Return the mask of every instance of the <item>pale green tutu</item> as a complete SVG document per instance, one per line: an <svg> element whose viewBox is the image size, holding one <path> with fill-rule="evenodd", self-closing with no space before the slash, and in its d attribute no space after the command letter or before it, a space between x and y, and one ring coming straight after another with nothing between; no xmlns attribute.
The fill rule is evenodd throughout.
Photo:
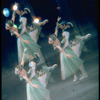
<svg viewBox="0 0 100 100"><path fill-rule="evenodd" d="M67 47L64 51L68 54L72 55L72 58L69 58L65 56L61 51L60 55L60 59L61 69L61 76L62 80L64 80L77 72L80 66L83 65L83 60L82 60L77 56L76 55L72 50L70 47Z"/></svg>
<svg viewBox="0 0 100 100"><path fill-rule="evenodd" d="M48 82L48 81L50 77L51 73L48 69L47 65L45 65L41 67L45 70L46 74L47 72L47 77L46 81Z"/></svg>
<svg viewBox="0 0 100 100"><path fill-rule="evenodd" d="M27 100L46 100L46 97L49 95L50 91L45 88L40 82L37 78L38 77L34 77L31 81L32 83L39 86L39 88L32 87L29 83L26 84L27 98Z"/></svg>
<svg viewBox="0 0 100 100"><path fill-rule="evenodd" d="M23 42L20 38L17 39L18 53L18 59L20 64L23 56L24 48L29 48L27 50L27 54L32 55L34 54L32 53L35 53L39 51L40 50L40 46L34 42L30 36L29 36L27 32L25 32L22 36L22 37L24 40L28 40L30 43L31 44L27 44ZM24 59L26 63L28 60L28 59Z"/></svg>

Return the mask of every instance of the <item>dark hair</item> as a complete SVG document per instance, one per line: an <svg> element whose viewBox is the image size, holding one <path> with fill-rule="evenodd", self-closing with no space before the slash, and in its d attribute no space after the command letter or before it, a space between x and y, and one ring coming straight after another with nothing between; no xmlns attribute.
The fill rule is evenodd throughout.
<svg viewBox="0 0 100 100"><path fill-rule="evenodd" d="M55 34L53 34L48 37L51 38L54 42L56 38L57 38Z"/></svg>
<svg viewBox="0 0 100 100"><path fill-rule="evenodd" d="M67 23L67 21L63 21L59 24L64 25L68 24Z"/></svg>
<svg viewBox="0 0 100 100"><path fill-rule="evenodd" d="M34 61L37 65L40 61L40 59L38 54L33 54L36 56L34 57L33 58L29 60L29 62Z"/></svg>
<svg viewBox="0 0 100 100"><path fill-rule="evenodd" d="M24 14L21 16L27 18L27 26L28 26L32 25L33 21L33 18L31 13L29 9L28 8L24 8L24 11L28 12Z"/></svg>
<svg viewBox="0 0 100 100"><path fill-rule="evenodd" d="M9 19L11 20L7 20L6 23L7 24L9 24L11 28L14 24L13 20Z"/></svg>
<svg viewBox="0 0 100 100"><path fill-rule="evenodd" d="M31 13L30 9L26 8L24 8L24 11L27 11L27 13Z"/></svg>
<svg viewBox="0 0 100 100"><path fill-rule="evenodd" d="M63 21L62 20L61 25L69 25L71 29L73 26L73 24L71 22Z"/></svg>
<svg viewBox="0 0 100 100"><path fill-rule="evenodd" d="M75 28L74 28L72 23L70 22L65 22L67 23L63 22L63 26L64 24L67 25L71 26L66 29L64 29L64 31L68 31L70 33L69 40L69 41L73 41L74 38L75 40L75 36L79 33L77 33Z"/></svg>
<svg viewBox="0 0 100 100"><path fill-rule="evenodd" d="M17 68L21 71L23 67L23 66L19 64L20 65L17 65L16 69Z"/></svg>
<svg viewBox="0 0 100 100"><path fill-rule="evenodd" d="M73 26L74 25L70 22L65 23L70 26L71 29Z"/></svg>

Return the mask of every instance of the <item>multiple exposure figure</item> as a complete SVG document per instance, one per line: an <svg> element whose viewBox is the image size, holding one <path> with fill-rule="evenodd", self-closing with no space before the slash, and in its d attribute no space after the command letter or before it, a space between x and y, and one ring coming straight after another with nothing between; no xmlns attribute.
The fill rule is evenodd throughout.
<svg viewBox="0 0 100 100"><path fill-rule="evenodd" d="M45 60L40 50L40 46L37 43L39 39L39 35L41 34L41 27L50 21L48 19L45 19L44 21L37 23L34 22L34 18L31 13L31 11L27 8L23 8L25 9L18 9L13 11L12 17L11 19L6 21L5 28L5 29L10 31L11 36L16 36L17 40L18 56L18 63L19 63L15 68L15 74L19 76L20 78L20 80L25 79L26 85L27 96L27 100L51 100L50 97L50 91L46 88L49 80L50 80L51 76L51 71L55 69L58 65L56 64L49 66L46 65ZM71 76L74 76L73 81L74 82L76 82L78 80L77 71L80 70L82 74L79 80L81 80L87 77L88 77L88 75L83 65L84 63L85 62L81 59L80 58L81 53L84 47L85 40L87 40L90 36L91 38L91 34L89 33L84 36L82 36L76 32L72 23L70 22L64 21L60 22L61 18L59 17L58 16L54 34L50 35L48 39L48 43L53 45L54 50L57 49L59 50L60 54L60 63L61 75L61 79L64 80ZM20 24L19 27L15 27L15 19L17 13L19 16L19 20ZM62 31L62 41L59 41L58 37L57 37L59 32L58 31L59 27ZM29 69L28 71L24 70L26 69L24 68L26 63L28 63Z"/></svg>
<svg viewBox="0 0 100 100"><path fill-rule="evenodd" d="M19 27L19 28L21 31L21 35L22 35L26 32L27 32L34 42L37 44L39 37L39 36L41 32L41 26L45 25L48 21L48 19L45 19L43 22L35 23L32 15L30 10L27 8L22 9L21 7L21 9L17 9L15 12L19 15L20 19L19 17L19 22L21 23ZM45 62L45 60L40 50L40 48L38 52L40 56L40 60L39 65L42 64L46 63Z"/></svg>
<svg viewBox="0 0 100 100"><path fill-rule="evenodd" d="M62 80L66 80L65 79L73 74L74 76L73 82L77 81L78 79L76 73L78 70L79 68L82 73L82 77L79 79L81 80L87 77L88 76L86 71L85 70L83 66L83 61L75 54L70 45L70 41L74 39L74 35L73 37L72 35L74 31L72 23L64 21L60 23L59 26L63 31L62 35L63 37L62 43L64 43L63 48L60 47L60 43L58 39L57 40L57 31L55 31L56 33L53 33L55 34L50 36L48 41L50 45L51 43L55 49L55 47L58 48L60 51L60 56L61 72L61 76Z"/></svg>

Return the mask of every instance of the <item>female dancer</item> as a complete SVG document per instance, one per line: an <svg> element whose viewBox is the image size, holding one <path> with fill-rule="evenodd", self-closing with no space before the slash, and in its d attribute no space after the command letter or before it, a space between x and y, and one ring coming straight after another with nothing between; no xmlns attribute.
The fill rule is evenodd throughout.
<svg viewBox="0 0 100 100"><path fill-rule="evenodd" d="M63 36L64 37L63 40L64 38L64 43L63 50L67 52L65 53L68 53L72 55L73 56L72 59L67 59L69 60L69 64L68 62L70 68L73 67L74 67L74 71L73 69L74 73L77 72L75 71L77 68L81 70L80 71L82 72L82 77L79 79L81 80L87 77L88 76L86 71L85 70L83 66L83 61L78 57L76 55L72 50L69 44L69 43L72 39L73 41L74 35L71 35L76 33L73 33L74 31L72 23L68 22L67 23L66 25L66 21L63 21L60 25L59 27L62 29L63 29L62 37ZM63 58L63 54L61 52L61 63L62 61L63 63L60 64L63 66L64 66L63 62L64 63L64 60L62 58ZM74 80L72 81L76 81L77 80L77 76L74 74Z"/></svg>
<svg viewBox="0 0 100 100"><path fill-rule="evenodd" d="M87 75L87 74L83 67L83 61L78 57L76 55L72 50L70 47L68 39L69 35L69 33L67 34L63 34L65 42L64 47L63 45L63 50L60 46L60 43L58 39L57 40L56 35L52 35L50 36L48 41L50 45L51 43L55 49L55 47L58 48L60 51L60 57L61 71L61 76L62 80L64 80L68 77L74 74L74 77L73 82L77 81L77 79L76 72L79 68L80 70L81 71L83 75L80 79L82 79L88 76Z"/></svg>
<svg viewBox="0 0 100 100"><path fill-rule="evenodd" d="M73 35L74 39L72 41L71 39L69 43L71 47L71 48L75 54L79 57L80 57L82 50L87 50L87 49L84 44L85 43L85 39L86 41L90 36L91 38L91 34L89 33L84 36L82 36L78 34L77 34L75 30L72 29L73 25L71 22L69 22L63 21L62 24L66 23L65 24L67 23L68 24L72 25L71 26L72 31L73 30L73 34L71 31L71 38ZM59 17L58 16L55 30L55 34L57 37L58 33L57 35L58 31L58 27L61 27L61 23L58 22L61 20L61 17ZM64 39L60 42L63 43L64 43ZM67 26L66 29L70 30L67 28L70 28Z"/></svg>
<svg viewBox="0 0 100 100"><path fill-rule="evenodd" d="M46 65L38 66L37 70L38 69L36 72L36 74L38 78L44 87L46 87L50 78L51 72L49 72L57 67L57 64L53 64L55 65L49 67L45 64ZM39 54L35 53L32 55L27 54L27 48L25 48L24 51L21 65L25 66L24 65L24 58L27 58L30 62L30 59L35 58L37 57L38 59L37 63L38 61L37 65L39 63L40 59Z"/></svg>
<svg viewBox="0 0 100 100"><path fill-rule="evenodd" d="M70 40L70 45L74 53L79 57L80 57L82 50L87 49L84 44L85 43L85 39L86 41L90 36L91 38L91 34L89 33L84 36L78 35L75 36L75 40L74 38L71 42Z"/></svg>
<svg viewBox="0 0 100 100"><path fill-rule="evenodd" d="M25 69L24 69L22 65L18 65L15 69L15 74L20 75L18 76L22 79L25 79L27 83L26 84L27 96L27 100L50 100L49 94L49 90L48 90L43 86L35 75L35 68L36 62L35 64L36 60L37 59L31 60L31 63L29 64L30 70L29 68L28 74L31 74L29 79L27 76L27 73Z"/></svg>
<svg viewBox="0 0 100 100"><path fill-rule="evenodd" d="M25 47L29 48L28 49L28 53L31 54L35 52L38 52L40 48L40 46L35 43L31 38L27 32L26 32L22 35L19 34L19 32L18 28L14 27L14 23L13 20L8 20L5 25L6 30L9 30L11 34L11 36L16 35L18 38L17 39L18 53L18 59L19 63L21 63L22 55ZM27 62L27 60L24 61Z"/></svg>
<svg viewBox="0 0 100 100"><path fill-rule="evenodd" d="M47 88L47 85L49 81L49 80L53 80L54 81L52 77L51 76L51 71L55 69L57 66L57 64L55 64L53 65L48 67L47 65L42 65L40 69L40 70L37 71L38 75L38 78L45 88L46 86Z"/></svg>
<svg viewBox="0 0 100 100"><path fill-rule="evenodd" d="M83 47L84 49L84 44L85 40L89 38L91 35L90 33L84 36L82 36L77 33L76 32L74 28L73 29L73 24L70 22L63 21L60 25L59 23L59 27L64 30L62 31L64 32L69 31L70 33L70 38L69 36L70 41L69 39L69 44L71 47L71 48L75 54L79 57L80 57ZM62 38L64 39L60 42L63 43L64 43L65 38ZM63 34L67 34L66 33L62 33L62 35L63 37ZM62 25L61 26L61 24L62 24ZM65 27L65 28L64 29L64 27Z"/></svg>
<svg viewBox="0 0 100 100"><path fill-rule="evenodd" d="M40 82L37 77L35 72L36 66L36 65L39 61L39 57L37 56L36 58L32 58L30 61L29 65L30 69L29 68L28 74L30 74L30 79L33 84L36 84L40 87L38 88L37 89L32 87L28 82L26 86L27 94L27 100L50 100L49 92L50 91L46 89Z"/></svg>
<svg viewBox="0 0 100 100"><path fill-rule="evenodd" d="M30 10L27 8L23 8L25 9L19 9L21 10L17 9L15 12L20 16L19 22L20 20L21 25L20 23L19 29L22 29L21 34L22 34L27 30L31 38L32 38L37 44L38 40L41 30L41 26L46 25L44 24L48 23L48 19L45 19L45 20L41 22L35 23Z"/></svg>
<svg viewBox="0 0 100 100"><path fill-rule="evenodd" d="M19 29L22 29L21 34L21 35L24 34L25 31L27 31L30 36L35 43L39 42L38 41L39 36L41 31L41 27L40 26L44 25L49 21L47 19L42 22L37 23L39 24L34 23L33 18L31 12L28 8L24 8L24 10L21 10L17 9L16 12L20 17L19 22L20 20L21 26L20 24ZM45 63L44 57L43 56L40 50L38 51L40 52L38 52L40 56L40 61L38 65Z"/></svg>

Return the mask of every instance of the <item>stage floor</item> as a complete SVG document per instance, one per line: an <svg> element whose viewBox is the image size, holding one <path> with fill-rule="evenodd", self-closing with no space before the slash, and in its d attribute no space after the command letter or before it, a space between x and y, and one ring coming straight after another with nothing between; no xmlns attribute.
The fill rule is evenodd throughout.
<svg viewBox="0 0 100 100"><path fill-rule="evenodd" d="M61 80L60 75L60 66L53 71L52 74L53 79L54 77L55 82L51 83L48 84L47 88L51 91L50 96L51 96L51 100L98 100L99 98L99 56L97 52L91 52L85 54L82 58L85 62L84 64L86 69L88 73L88 77L86 79L72 83L73 77L70 77L64 81ZM2 100L27 100L26 95L26 86L24 81L20 81L18 75L17 77L14 73L14 69L2 69ZM78 75L80 75L80 72L78 72Z"/></svg>

